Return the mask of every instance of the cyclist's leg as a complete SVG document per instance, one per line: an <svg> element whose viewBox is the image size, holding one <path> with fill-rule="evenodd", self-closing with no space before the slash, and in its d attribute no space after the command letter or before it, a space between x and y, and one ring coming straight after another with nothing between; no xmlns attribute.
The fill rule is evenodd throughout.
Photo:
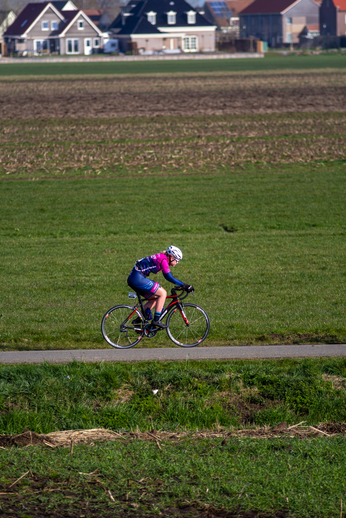
<svg viewBox="0 0 346 518"><path fill-rule="evenodd" d="M144 309L148 308L152 310L155 306L155 311L161 313L163 309L167 295L166 291L163 287L159 286L159 287L156 291L154 296L154 300L149 301L145 304Z"/></svg>
<svg viewBox="0 0 346 518"><path fill-rule="evenodd" d="M129 286L133 289L138 292L146 299L151 299L146 302L144 306L144 312L148 307L151 311L155 306L155 313L161 313L166 299L167 294L166 290L162 287L156 282L146 277L140 272L134 269L133 269L129 276L127 281Z"/></svg>

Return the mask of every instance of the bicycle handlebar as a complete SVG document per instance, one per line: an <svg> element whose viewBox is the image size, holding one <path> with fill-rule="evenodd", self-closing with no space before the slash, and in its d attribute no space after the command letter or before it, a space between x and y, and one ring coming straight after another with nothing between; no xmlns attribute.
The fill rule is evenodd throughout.
<svg viewBox="0 0 346 518"><path fill-rule="evenodd" d="M173 295L177 295L176 291L178 290L182 292L184 291L186 292L184 296L179 296L179 299L182 300L186 298L189 294L183 286L174 286L171 290L171 294ZM191 293L193 294L193 290Z"/></svg>

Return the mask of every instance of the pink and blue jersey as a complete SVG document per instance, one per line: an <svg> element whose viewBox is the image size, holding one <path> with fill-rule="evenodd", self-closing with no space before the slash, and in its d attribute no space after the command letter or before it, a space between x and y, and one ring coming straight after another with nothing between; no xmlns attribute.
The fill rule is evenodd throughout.
<svg viewBox="0 0 346 518"><path fill-rule="evenodd" d="M136 261L135 270L140 271L143 275L147 276L151 273L156 274L161 271L165 274L169 273L170 271L168 260L167 256L163 253L159 253L154 255L153 255L140 259Z"/></svg>
<svg viewBox="0 0 346 518"><path fill-rule="evenodd" d="M160 285L156 282L147 278L151 273L156 274L162 270L165 279L179 286L183 286L184 283L175 278L170 271L168 260L167 256L163 253L159 253L154 255L142 258L137 261L127 280L129 286L136 291L148 296L156 292Z"/></svg>

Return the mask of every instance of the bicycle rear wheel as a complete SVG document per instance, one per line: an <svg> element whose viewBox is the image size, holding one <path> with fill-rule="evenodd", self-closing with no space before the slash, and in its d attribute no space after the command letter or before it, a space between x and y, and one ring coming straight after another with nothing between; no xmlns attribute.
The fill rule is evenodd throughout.
<svg viewBox="0 0 346 518"><path fill-rule="evenodd" d="M143 330L141 324L133 324L133 320L139 317L143 321L145 321L140 311L129 305L119 305L110 309L103 317L101 325L101 329L103 336L107 343L116 348L123 349L130 348L136 345L143 338Z"/></svg>
<svg viewBox="0 0 346 518"><path fill-rule="evenodd" d="M181 303L182 310L175 306L168 315L166 323L167 325L167 334L172 341L179 346L184 347L193 347L203 342L209 333L210 327L210 320L205 310L198 305L187 303Z"/></svg>

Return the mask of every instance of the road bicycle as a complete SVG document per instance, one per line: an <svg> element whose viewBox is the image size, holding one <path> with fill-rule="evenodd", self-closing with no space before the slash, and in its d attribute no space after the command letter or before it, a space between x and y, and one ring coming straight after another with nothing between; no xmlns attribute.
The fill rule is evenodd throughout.
<svg viewBox="0 0 346 518"><path fill-rule="evenodd" d="M103 336L107 343L115 348L124 349L131 348L140 342L143 337L150 338L154 337L162 329L155 326L146 318L141 295L137 292L135 293L129 293L129 298L134 299L138 297L138 302L135 306L127 305L117 305L108 310L102 319L101 328ZM166 297L171 300L161 313L160 322L166 318L165 328L169 338L177 345L183 347L193 347L198 345L206 339L210 329L210 320L205 310L196 304L181 302L190 294L186 292L184 296L178 295L177 291L186 291L183 287L174 286L171 291L171 295Z"/></svg>

